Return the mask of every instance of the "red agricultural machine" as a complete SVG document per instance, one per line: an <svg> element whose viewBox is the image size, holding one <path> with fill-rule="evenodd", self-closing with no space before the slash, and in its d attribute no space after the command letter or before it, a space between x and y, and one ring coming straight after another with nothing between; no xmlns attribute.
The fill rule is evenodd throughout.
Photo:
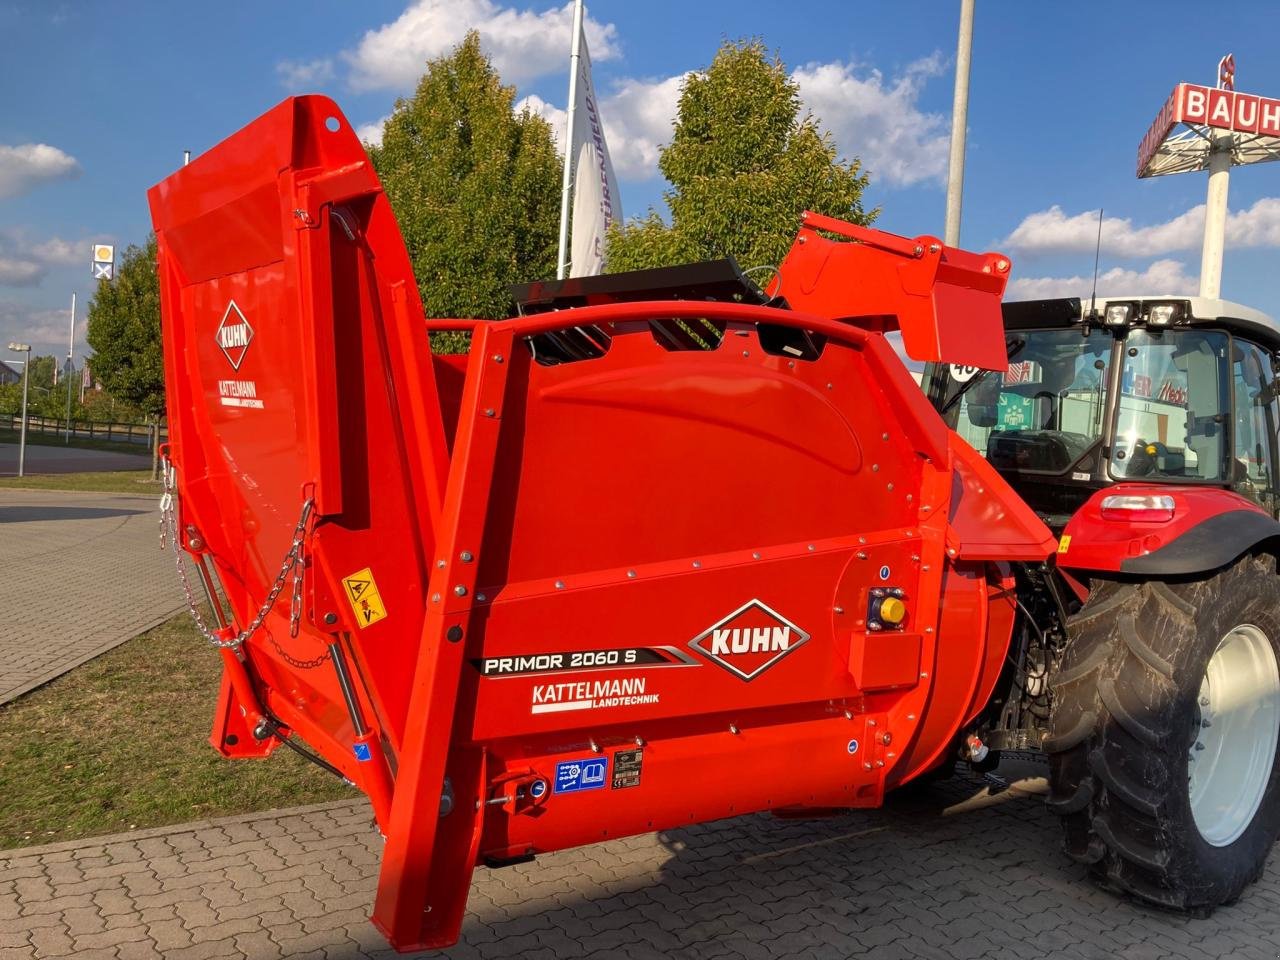
<svg viewBox="0 0 1280 960"><path fill-rule="evenodd" d="M357 136L329 99L291 98L154 187L149 195L158 238L171 434L167 515L192 611L202 582L215 610L206 630L225 663L212 744L227 757L263 757L283 743L305 751L367 792L386 843L373 920L398 949L447 946L457 940L472 870L609 838L746 813L879 806L890 789L1016 748L1050 753L1053 807L1066 818L1068 849L1114 885L1170 907L1203 908L1234 897L1260 870L1277 831L1275 747L1280 711L1276 660L1274 328L1252 317L1203 316L1199 301L1053 302L1000 309L1010 262L811 215L765 291L728 261L530 285L517 291L518 314L504 321L428 320L392 212ZM433 355L429 330L468 330L467 355ZM885 337L896 329L909 356L931 363L923 393Z"/></svg>

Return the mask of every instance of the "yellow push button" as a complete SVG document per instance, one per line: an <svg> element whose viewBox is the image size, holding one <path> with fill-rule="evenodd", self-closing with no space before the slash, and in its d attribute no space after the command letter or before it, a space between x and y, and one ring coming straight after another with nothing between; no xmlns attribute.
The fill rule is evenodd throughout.
<svg viewBox="0 0 1280 960"><path fill-rule="evenodd" d="M906 607L902 600L895 597L887 597L881 601L878 612L880 618L884 623L896 626L904 620L906 613Z"/></svg>

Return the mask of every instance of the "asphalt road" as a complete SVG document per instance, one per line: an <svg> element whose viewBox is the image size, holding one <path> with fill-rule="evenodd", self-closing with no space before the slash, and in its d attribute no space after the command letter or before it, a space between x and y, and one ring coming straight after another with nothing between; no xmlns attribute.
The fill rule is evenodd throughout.
<svg viewBox="0 0 1280 960"><path fill-rule="evenodd" d="M51 446L28 444L26 450L25 472L29 474L53 474L146 469L150 467L151 459L149 453L131 454L62 446ZM0 476L17 476L19 448L18 444L0 443Z"/></svg>

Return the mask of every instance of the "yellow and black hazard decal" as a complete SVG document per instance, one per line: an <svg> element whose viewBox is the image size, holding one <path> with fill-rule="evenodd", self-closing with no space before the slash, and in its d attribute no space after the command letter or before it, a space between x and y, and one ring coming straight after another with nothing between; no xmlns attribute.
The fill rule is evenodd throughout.
<svg viewBox="0 0 1280 960"><path fill-rule="evenodd" d="M366 568L358 572L343 578L343 586L360 627L364 628L387 617L387 611L381 599L370 568Z"/></svg>

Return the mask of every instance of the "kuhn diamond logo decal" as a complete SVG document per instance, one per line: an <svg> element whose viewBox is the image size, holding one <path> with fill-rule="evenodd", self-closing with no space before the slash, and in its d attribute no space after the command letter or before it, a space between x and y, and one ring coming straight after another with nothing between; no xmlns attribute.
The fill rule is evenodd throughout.
<svg viewBox="0 0 1280 960"><path fill-rule="evenodd" d="M690 646L711 660L745 681L750 681L809 639L809 634L757 599L753 599L690 641Z"/></svg>
<svg viewBox="0 0 1280 960"><path fill-rule="evenodd" d="M234 369L238 371L254 335L254 331L234 301L231 300L216 331L216 338L218 345Z"/></svg>

